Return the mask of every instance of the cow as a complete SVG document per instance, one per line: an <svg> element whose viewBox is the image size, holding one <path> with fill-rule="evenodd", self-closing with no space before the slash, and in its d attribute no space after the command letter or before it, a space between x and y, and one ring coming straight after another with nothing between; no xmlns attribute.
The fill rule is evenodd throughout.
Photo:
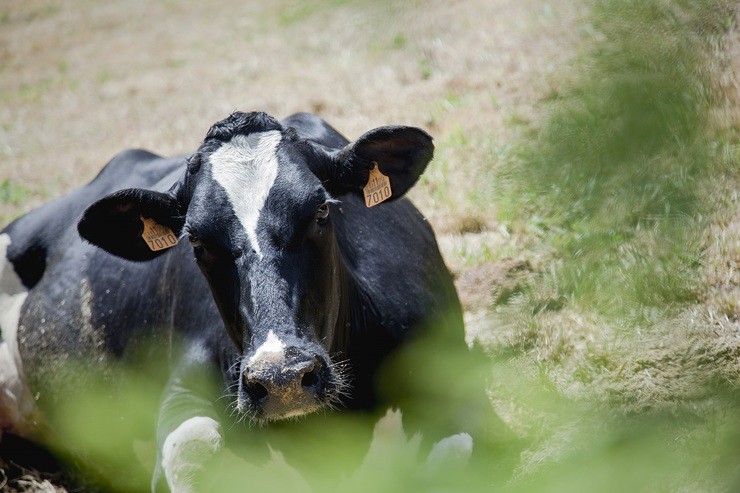
<svg viewBox="0 0 740 493"><path fill-rule="evenodd" d="M300 112L280 122L267 114L236 112L213 125L195 153L167 159L143 150L127 150L114 157L90 183L17 219L0 233L0 386L0 425L7 431L29 436L45 410L66 397L60 390L80 384L64 362L81 359L106 376L136 343L157 340L151 352L169 361L156 423L157 463L151 484L153 490L189 491L193 471L223 446L224 415L262 425L333 408L368 410L382 401L378 385L381 365L400 348L431 330L438 330L450 348L465 347L461 306L429 223L404 195L416 182L434 155L432 138L420 128L384 125L350 142L320 117ZM217 391L200 385L204 375L217 375L221 386Z"/></svg>

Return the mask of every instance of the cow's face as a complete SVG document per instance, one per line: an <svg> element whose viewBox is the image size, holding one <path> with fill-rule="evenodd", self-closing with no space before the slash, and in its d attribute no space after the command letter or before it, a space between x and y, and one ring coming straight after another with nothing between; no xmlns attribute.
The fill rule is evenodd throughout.
<svg viewBox="0 0 740 493"><path fill-rule="evenodd" d="M183 232L190 242L198 265L208 280L229 334L242 353L237 408L256 416L276 419L306 413L334 400L343 386L341 376L328 357L340 306L341 265L330 218L335 201L310 168L307 161L321 159L306 142L281 129L277 122L252 115L237 115L214 127L196 154L190 159L188 189L183 192L183 202L188 204Z"/></svg>
<svg viewBox="0 0 740 493"><path fill-rule="evenodd" d="M341 195L362 190L374 165L391 178L392 198L402 195L413 184L430 159L432 151L431 139L422 131L407 127L386 127L370 132L341 150L331 150L305 140L263 113L236 113L212 127L197 152L189 158L186 174L166 193L135 189L125 190L102 199L87 210L79 226L81 236L113 253L133 260L146 260L162 252L151 251L141 237L142 218L152 218L190 241L196 262L208 281L227 330L240 354L237 409L258 420L272 420L301 415L337 401L346 383L330 355L346 289L345 271L332 226L332 216L339 213ZM119 237L128 230L125 242Z"/></svg>

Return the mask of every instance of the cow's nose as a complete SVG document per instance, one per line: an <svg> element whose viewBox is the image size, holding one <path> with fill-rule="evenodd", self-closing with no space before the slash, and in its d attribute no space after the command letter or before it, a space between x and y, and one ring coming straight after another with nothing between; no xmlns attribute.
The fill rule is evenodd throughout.
<svg viewBox="0 0 740 493"><path fill-rule="evenodd" d="M244 389L254 404L262 404L270 398L275 398L282 401L293 399L302 400L301 397L307 394L313 396L317 393L320 382L320 371L322 366L319 359L315 358L294 361L289 364L279 364L257 365L247 367L243 377Z"/></svg>
<svg viewBox="0 0 740 493"><path fill-rule="evenodd" d="M252 402L257 403L261 403L266 398L269 393L266 386L262 383L263 379L257 376L244 375L244 390Z"/></svg>
<svg viewBox="0 0 740 493"><path fill-rule="evenodd" d="M301 380L301 386L305 389L314 391L319 382L319 374L318 372L321 366L318 359L314 359L311 363L311 365L308 365L302 375Z"/></svg>

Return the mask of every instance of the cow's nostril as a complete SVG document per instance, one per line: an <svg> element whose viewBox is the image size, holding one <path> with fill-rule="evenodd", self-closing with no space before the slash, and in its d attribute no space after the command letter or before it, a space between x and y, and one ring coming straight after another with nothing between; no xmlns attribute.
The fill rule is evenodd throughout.
<svg viewBox="0 0 740 493"><path fill-rule="evenodd" d="M253 380L247 380L245 383L245 390L252 400L256 402L262 400L268 395L268 391L265 386L258 382Z"/></svg>
<svg viewBox="0 0 740 493"><path fill-rule="evenodd" d="M304 374L301 380L301 385L304 387L311 387L315 386L318 382L319 378L316 367L315 365L312 369Z"/></svg>

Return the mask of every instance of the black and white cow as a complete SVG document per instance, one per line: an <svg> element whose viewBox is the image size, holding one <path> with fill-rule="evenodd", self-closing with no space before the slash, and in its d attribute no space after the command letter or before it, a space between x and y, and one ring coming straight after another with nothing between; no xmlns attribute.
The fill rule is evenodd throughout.
<svg viewBox="0 0 740 493"><path fill-rule="evenodd" d="M137 149L120 153L87 185L16 220L0 233L0 325L3 333L0 348L0 423L6 430L29 435L38 411L65 397L54 389L75 384L75 376L64 368L67 361L81 359L103 373L135 343L155 336L161 345L151 351L170 359L170 369L157 420L158 466L154 482L163 477L172 490L188 491L187 479L195 467L189 447L214 452L222 446L222 406L235 406L240 416L262 423L303 415L326 407L371 408L378 400L376 381L379 366L396 347L426 326L445 324L452 345L464 346L461 311L452 280L439 253L433 231L419 211L402 196L413 186L433 156L432 138L421 129L392 125L371 130L351 143L318 117L300 113L280 122L263 113L235 113L212 126L198 150L188 157L164 158ZM362 193L375 166L390 182L377 190L391 199L375 207L367 207ZM216 394L204 395L199 380L217 371L224 386ZM232 404L217 398L225 392L233 396ZM154 233L145 241L144 222Z"/></svg>

